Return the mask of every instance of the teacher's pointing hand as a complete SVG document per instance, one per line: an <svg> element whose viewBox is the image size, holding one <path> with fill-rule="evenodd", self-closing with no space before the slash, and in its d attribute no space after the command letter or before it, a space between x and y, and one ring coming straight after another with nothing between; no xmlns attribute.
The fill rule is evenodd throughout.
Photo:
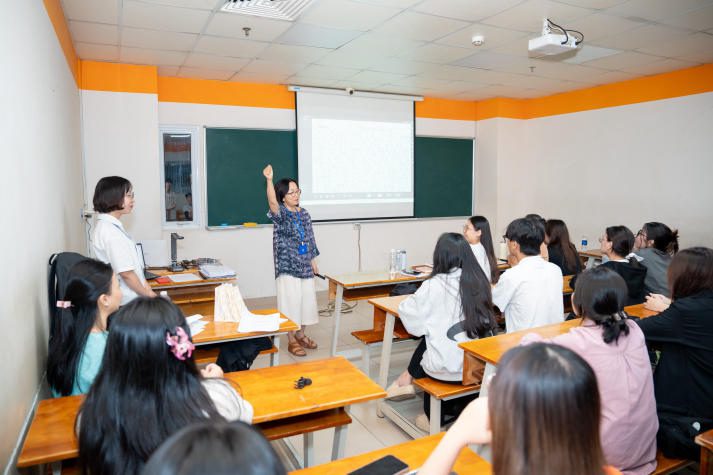
<svg viewBox="0 0 713 475"><path fill-rule="evenodd" d="M267 178L265 179L272 180L273 178L273 170L271 165L269 164L264 168L263 173L263 175Z"/></svg>

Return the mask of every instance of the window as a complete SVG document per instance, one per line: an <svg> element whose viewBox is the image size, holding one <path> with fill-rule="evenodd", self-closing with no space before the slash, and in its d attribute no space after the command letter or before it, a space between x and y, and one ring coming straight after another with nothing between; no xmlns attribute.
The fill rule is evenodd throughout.
<svg viewBox="0 0 713 475"><path fill-rule="evenodd" d="M198 156L197 152L198 130L194 128L165 126L160 128L161 160L161 174L163 194L162 193L163 224L165 228L187 227L199 227L201 213L198 168Z"/></svg>

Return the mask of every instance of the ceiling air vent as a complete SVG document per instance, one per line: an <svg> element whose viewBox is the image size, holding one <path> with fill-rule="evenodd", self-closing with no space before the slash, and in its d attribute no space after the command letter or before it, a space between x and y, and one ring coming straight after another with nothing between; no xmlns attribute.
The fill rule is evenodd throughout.
<svg viewBox="0 0 713 475"><path fill-rule="evenodd" d="M221 11L240 14L290 21L295 21L300 14L313 0L229 0L221 7Z"/></svg>

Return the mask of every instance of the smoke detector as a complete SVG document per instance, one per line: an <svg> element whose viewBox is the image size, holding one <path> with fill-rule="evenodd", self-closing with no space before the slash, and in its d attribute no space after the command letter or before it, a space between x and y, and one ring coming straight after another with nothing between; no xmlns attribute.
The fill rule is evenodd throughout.
<svg viewBox="0 0 713 475"><path fill-rule="evenodd" d="M300 14L309 6L312 0L229 0L219 9L224 12L241 14L288 21L295 21Z"/></svg>

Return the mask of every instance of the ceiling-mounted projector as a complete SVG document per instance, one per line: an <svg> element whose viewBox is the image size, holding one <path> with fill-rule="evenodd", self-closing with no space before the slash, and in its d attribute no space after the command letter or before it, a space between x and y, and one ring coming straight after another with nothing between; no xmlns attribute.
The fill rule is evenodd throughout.
<svg viewBox="0 0 713 475"><path fill-rule="evenodd" d="M548 19L544 19L542 36L529 40L528 47L529 52L541 55L556 55L571 51L576 49L583 39L583 35L579 32L572 30L566 30L553 23ZM552 32L550 25L554 26L563 32L561 34ZM569 33L577 33L582 36L578 38Z"/></svg>

